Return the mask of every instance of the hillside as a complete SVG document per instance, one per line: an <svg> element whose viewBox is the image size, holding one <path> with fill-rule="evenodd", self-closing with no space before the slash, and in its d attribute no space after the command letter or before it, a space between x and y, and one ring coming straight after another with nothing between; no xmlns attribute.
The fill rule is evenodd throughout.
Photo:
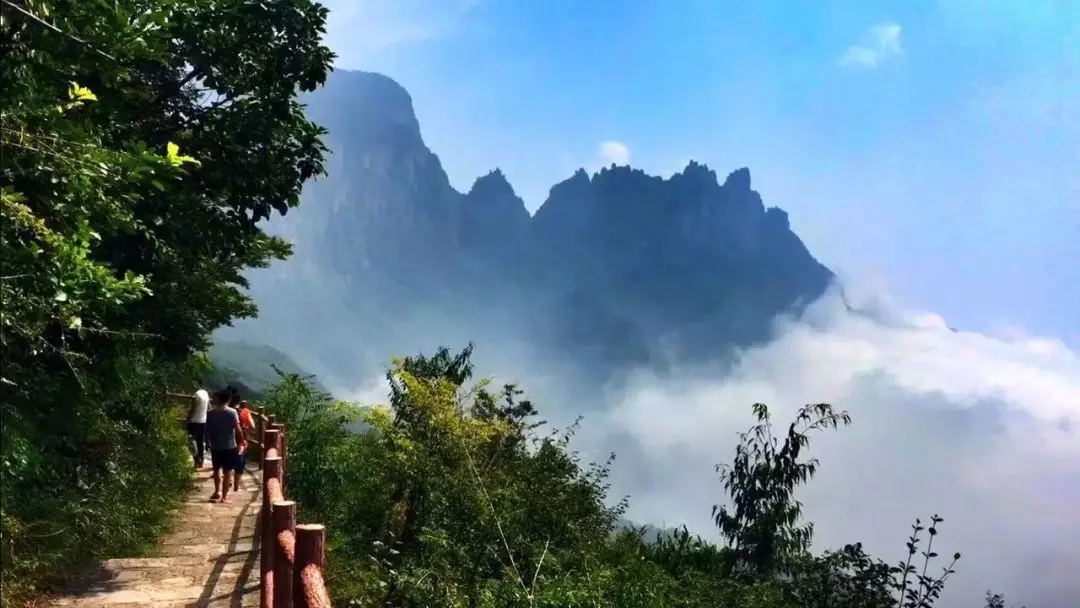
<svg viewBox="0 0 1080 608"><path fill-rule="evenodd" d="M304 378L311 375L285 353L268 345L235 341L217 341L211 348L208 354L213 370L202 378L203 385L215 389L230 384L238 388L244 398L260 398L268 388L281 380L275 368L286 374L296 374ZM316 378L312 378L313 388L325 392L325 388Z"/></svg>
<svg viewBox="0 0 1080 608"><path fill-rule="evenodd" d="M409 93L386 75L337 70L323 88L306 97L308 116L328 129L329 177L306 185L302 208L273 227L296 245L295 258L270 270L252 274L252 291L261 308L261 319L246 326L323 375L347 378L384 367L387 353L409 353L438 344L522 345L536 358L558 357L603 375L633 366L722 357L734 347L768 340L773 319L818 298L834 275L813 257L790 227L785 211L767 207L752 186L749 169L737 169L721 180L713 170L695 161L667 179L628 167L611 166L591 175L582 169L552 187L545 203L531 216L505 176L498 168L479 178L466 193L453 189L437 155L425 145ZM294 322L297 309L306 311L304 324Z"/></svg>

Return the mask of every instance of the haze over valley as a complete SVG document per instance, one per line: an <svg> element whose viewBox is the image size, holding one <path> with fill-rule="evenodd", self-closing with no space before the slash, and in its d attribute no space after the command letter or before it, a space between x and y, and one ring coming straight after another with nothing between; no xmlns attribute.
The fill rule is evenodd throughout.
<svg viewBox="0 0 1080 608"><path fill-rule="evenodd" d="M309 116L329 130L329 177L307 184L300 207L269 226L295 244L292 259L248 274L261 314L218 332L219 352L243 343L275 347L341 397L375 404L386 400L384 373L390 358L475 343L478 374L520 384L552 424L562 426L584 415L575 445L595 461L615 451L614 496L630 495L630 518L658 526L688 525L693 532L714 536L709 508L721 498L713 466L728 459L756 401L770 404L778 421L787 421L803 403L829 402L852 413L853 427L815 439L812 452L823 462L820 474L799 495L816 527L816 545L824 549L861 539L874 554L896 561L913 518L942 514L941 541L965 554L944 598L944 606L975 605L989 586L1028 608L1064 606L1080 590L1071 574L1080 568L1080 430L1080 356L1061 339L1017 332L988 334L951 326L952 321L898 304L885 290L860 280L843 280L819 261L792 229L788 214L758 194L752 168L716 168L692 160L668 176L651 175L616 157L595 170L578 169L553 185L543 203L531 214L505 174L495 166L464 191L454 189L436 151L426 147L410 94L390 77L370 72L337 70L324 87L306 98Z"/></svg>

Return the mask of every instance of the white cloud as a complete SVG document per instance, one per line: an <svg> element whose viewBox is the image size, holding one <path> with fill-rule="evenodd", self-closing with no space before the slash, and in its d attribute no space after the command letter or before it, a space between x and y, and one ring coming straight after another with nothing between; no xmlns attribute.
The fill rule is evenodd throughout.
<svg viewBox="0 0 1080 608"><path fill-rule="evenodd" d="M745 352L733 373L726 375L714 369L659 378L640 374L612 396L605 413L587 416L581 439L597 453L616 448L615 491L631 493L631 516L642 521L687 525L715 539L708 509L723 499L712 465L731 459L737 433L752 424L749 406L758 401L770 404L776 423L785 427L798 405L826 401L853 414L853 426L813 437L810 452L822 460L819 475L800 491L808 519L815 520L819 547L861 541L876 555L892 563L901 558L910 521L939 512L945 519L936 546L944 556L960 550L964 555L939 607L978 606L987 587L1003 593L1016 605L1045 608L1069 605L1080 591L1080 510L1080 356L1060 341L1013 332L1008 338L952 331L937 314L887 314L878 300L876 318L849 313L835 296L817 303L804 322L786 324L776 342Z"/></svg>
<svg viewBox="0 0 1080 608"><path fill-rule="evenodd" d="M838 296L823 297L799 322L784 321L773 343L745 351L731 371L714 364L659 375L639 373L595 401L591 377L561 356L534 352L529 344L515 344L506 334L477 340L477 373L520 383L546 418L558 427L584 413L574 446L596 461L614 449L612 499L630 494L630 518L659 525L685 525L718 542L710 517L711 506L724 500L713 465L730 461L738 433L751 426L751 403L768 403L778 426L784 427L801 404L826 401L852 413L853 426L813 436L808 455L821 459L820 473L798 492L807 518L815 522L816 544L822 549L860 540L872 554L893 564L902 557L911 521L937 513L945 518L934 546L941 555L964 554L937 608L978 607L987 588L1005 594L1011 605L1050 608L1072 605L1080 592L1080 470L1080 354L1054 338L1034 336L1016 327L1005 327L988 334L952 330L938 314L899 310L895 300L873 289L846 289L848 303L868 313L850 313ZM415 343L461 344L460 326L434 315L424 321ZM378 379L351 392L367 402L378 401ZM411 342L399 352L416 352Z"/></svg>
<svg viewBox="0 0 1080 608"><path fill-rule="evenodd" d="M889 59L904 53L900 38L902 29L900 25L889 22L883 22L871 26L864 34L860 42L848 48L840 58L839 63L844 66L868 68L874 68Z"/></svg>
<svg viewBox="0 0 1080 608"><path fill-rule="evenodd" d="M625 144L620 141L608 141L602 142L600 146L600 154L604 161L605 166L613 163L620 166L629 164L631 152L630 148Z"/></svg>

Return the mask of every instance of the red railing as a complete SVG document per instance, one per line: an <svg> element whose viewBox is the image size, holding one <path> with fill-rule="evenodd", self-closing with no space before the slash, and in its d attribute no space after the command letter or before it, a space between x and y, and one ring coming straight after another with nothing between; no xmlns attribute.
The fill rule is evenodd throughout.
<svg viewBox="0 0 1080 608"><path fill-rule="evenodd" d="M266 416L262 407L255 409L256 432L260 439L251 441L261 448L262 491L262 503L258 526L261 566L261 587L260 608L330 608L331 604L323 575L325 559L325 528L319 524L297 524L297 503L285 499L287 462L288 455L285 426L275 422L273 415Z"/></svg>

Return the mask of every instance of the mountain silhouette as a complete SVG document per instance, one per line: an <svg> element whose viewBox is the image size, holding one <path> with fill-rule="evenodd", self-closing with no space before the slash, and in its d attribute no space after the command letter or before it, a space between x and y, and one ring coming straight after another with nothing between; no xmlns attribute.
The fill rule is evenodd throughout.
<svg viewBox="0 0 1080 608"><path fill-rule="evenodd" d="M834 274L814 258L791 228L785 211L767 207L752 186L749 169L738 168L721 181L713 170L694 161L668 179L614 164L593 174L581 169L554 186L533 216L499 168L477 179L466 194L453 189L438 157L425 145L408 91L383 74L340 70L333 73L324 87L304 98L309 116L328 129L329 177L308 184L300 208L271 227L295 243L295 258L270 270L252 273L252 291L261 309L261 319L241 324L230 336L273 343L313 369L344 377L384 364L388 356L433 348L444 342L512 342L606 374L630 366L660 366L695 359L722 357L736 347L767 341L776 315L799 310L823 294Z"/></svg>

